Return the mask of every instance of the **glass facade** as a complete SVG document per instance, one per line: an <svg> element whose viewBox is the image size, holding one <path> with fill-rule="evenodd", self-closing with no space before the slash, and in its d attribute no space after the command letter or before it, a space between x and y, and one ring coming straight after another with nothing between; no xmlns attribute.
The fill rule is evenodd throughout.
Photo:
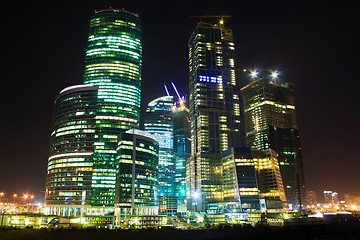
<svg viewBox="0 0 360 240"><path fill-rule="evenodd" d="M135 14L124 10L107 9L95 12L91 19L85 59L84 85L70 87L63 90L56 100L48 170L46 204L56 204L63 205L72 204L81 206L86 205L97 209L95 214L102 214L104 209L114 207L116 180L116 157L120 134L130 129L139 129L142 52L142 29L139 17ZM53 212L59 212L55 207Z"/></svg>
<svg viewBox="0 0 360 240"><path fill-rule="evenodd" d="M284 184L287 201L290 207L299 208L300 202L304 205L305 193L305 188L301 152L300 140L296 120L296 116L294 100L294 88L288 84L279 85L271 82L270 80L263 78L246 86L241 89L244 105L245 126L247 145L256 150L261 150L272 149L277 153L282 177Z"/></svg>
<svg viewBox="0 0 360 240"><path fill-rule="evenodd" d="M173 137L173 120L172 116L173 96L165 96L156 99L150 102L147 107L146 110L144 125L144 130L149 133L153 134L159 143L159 182L158 193L159 197L164 196L175 196L174 189L174 184L175 168L174 164Z"/></svg>
<svg viewBox="0 0 360 240"><path fill-rule="evenodd" d="M55 101L53 124L50 142L50 150L49 154L45 198L46 204L83 205L90 205L91 203L93 168L94 139L96 126L95 118L97 107L97 98L98 86L78 85L63 90L57 97Z"/></svg>
<svg viewBox="0 0 360 240"><path fill-rule="evenodd" d="M187 165L193 169L186 170L190 173L189 181L196 181L188 184L188 200L191 201L194 193L201 195L202 205L209 203L214 203L223 201L222 185L222 165L221 161L222 157L222 152L232 147L236 147L240 146L240 114L239 95L235 77L235 52L232 31L221 23L215 24L200 22L195 29L192 34L189 41L189 74L190 78L189 87L190 98L189 99L191 130L191 158Z"/></svg>
<svg viewBox="0 0 360 240"><path fill-rule="evenodd" d="M115 189L115 181L116 175L115 170L116 156L119 133L134 128L139 128L140 104L141 73L142 59L142 36L141 23L137 15L127 11L112 9L105 9L107 10L98 11L91 17L88 41L85 59L85 64L84 83L98 86L96 121L95 147L93 157L92 200L92 205L114 205Z"/></svg>
<svg viewBox="0 0 360 240"><path fill-rule="evenodd" d="M252 150L253 160L257 174L258 182L260 193L260 197L266 201L267 208L275 208L280 209L287 206L286 196L285 194L283 182L279 165L276 152L270 149L265 150Z"/></svg>
<svg viewBox="0 0 360 240"><path fill-rule="evenodd" d="M154 136L143 131L139 130L129 130L121 134L121 139L118 144L118 149L116 173L117 175L116 191L117 191L115 203L117 207L125 208L154 207L158 207L158 201L156 192L158 185L158 177L159 145Z"/></svg>
<svg viewBox="0 0 360 240"><path fill-rule="evenodd" d="M182 100L177 107L173 107L173 115L174 137L174 143L175 171L174 188L175 186L175 195L177 196L179 209L180 209L183 204L185 209L185 203L187 191L186 190L186 161L191 155L191 146L190 123L189 110L184 106Z"/></svg>
<svg viewBox="0 0 360 240"><path fill-rule="evenodd" d="M240 202L242 211L246 212L248 210L260 210L260 201L257 177L255 169L255 165L252 156L250 148L231 148L223 153L223 173L224 195L224 202Z"/></svg>

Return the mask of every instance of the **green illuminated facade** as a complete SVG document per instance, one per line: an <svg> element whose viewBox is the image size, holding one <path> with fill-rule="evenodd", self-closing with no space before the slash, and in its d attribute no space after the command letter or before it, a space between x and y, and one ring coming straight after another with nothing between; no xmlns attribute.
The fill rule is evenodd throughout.
<svg viewBox="0 0 360 240"><path fill-rule="evenodd" d="M79 211L70 208L64 209L63 205L82 206L78 208L91 207L90 214L104 214L105 209L114 207L116 189L116 156L121 134L130 129L138 129L140 116L141 71L142 61L142 33L140 20L137 15L124 10L108 9L96 12L91 18L89 34L85 60L84 85L74 86L64 89L59 95L55 103L53 130L51 137L46 194L45 200L47 205L52 205L51 213L58 214L68 214L64 211Z"/></svg>
<svg viewBox="0 0 360 240"><path fill-rule="evenodd" d="M115 189L115 172L116 156L119 133L134 128L139 128L140 106L141 70L142 62L142 49L141 44L142 38L141 27L141 23L137 15L124 10L106 9L107 10L98 11L91 17L88 42L85 59L85 64L84 83L99 86L97 101L95 146L93 157L92 202L95 205L114 205Z"/></svg>
<svg viewBox="0 0 360 240"><path fill-rule="evenodd" d="M153 135L141 130L132 129L121 134L121 139L118 144L117 167L116 169L117 173L117 191L115 205L122 210L122 215L126 213L139 214L135 211L141 211L145 209L158 209L158 203L157 193L158 181L159 144Z"/></svg>
<svg viewBox="0 0 360 240"><path fill-rule="evenodd" d="M236 147L240 146L240 110L239 95L235 77L235 51L232 30L227 27L221 21L217 24L213 24L201 22L197 25L190 38L189 43L189 79L191 135L191 158L186 165L192 169L186 169L189 174L188 181L188 202L194 201L191 196L201 194L201 204L197 199L196 203L204 206L208 203L217 203L223 201L222 180L222 152L232 147Z"/></svg>
<svg viewBox="0 0 360 240"><path fill-rule="evenodd" d="M301 152L300 140L296 118L294 98L294 87L288 84L279 85L272 82L268 79L262 78L248 85L241 89L244 105L245 129L247 142L248 146L255 150L262 150L273 149L277 154L277 159L279 163L287 202L290 208L299 208L300 204L304 205L305 193L305 188Z"/></svg>

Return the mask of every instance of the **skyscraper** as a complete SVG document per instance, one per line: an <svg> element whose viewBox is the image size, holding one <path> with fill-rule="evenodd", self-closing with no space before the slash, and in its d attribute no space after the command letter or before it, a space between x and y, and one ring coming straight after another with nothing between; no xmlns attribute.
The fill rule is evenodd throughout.
<svg viewBox="0 0 360 240"><path fill-rule="evenodd" d="M158 189L158 149L159 145L154 136L144 131L135 129L132 129L120 134L120 140L118 144L118 148L116 174L117 172L116 189L117 193L115 199L116 211L119 221L125 220L129 215L152 215L157 214L158 210L157 187Z"/></svg>
<svg viewBox="0 0 360 240"><path fill-rule="evenodd" d="M150 102L147 107L146 110L144 125L144 130L149 133L153 134L156 139L159 143L159 184L158 191L159 197L164 196L175 196L174 189L174 183L175 171L173 149L173 120L172 116L173 96L165 96L156 99Z"/></svg>
<svg viewBox="0 0 360 240"><path fill-rule="evenodd" d="M262 78L248 85L241 89L244 105L245 128L247 143L250 147L256 150L261 150L272 149L277 153L283 182L287 200L289 207L298 208L300 204L305 204L305 188L301 154L300 140L297 126L294 99L294 87L288 84L279 85L272 82L268 79Z"/></svg>
<svg viewBox="0 0 360 240"><path fill-rule="evenodd" d="M45 198L46 205L91 205L92 182L93 170L93 162L92 155L94 151L94 139L96 126L95 121L95 115L97 107L97 95L98 87L89 85L77 85L65 89L60 92L55 101L53 125L51 136L50 150L49 154ZM67 211L65 208L61 211Z"/></svg>
<svg viewBox="0 0 360 240"><path fill-rule="evenodd" d="M60 205L53 208L58 212L60 207L67 205L73 205L67 210L75 212L86 207L110 208L114 206L116 175L116 158L119 139L120 134L130 129L139 128L142 51L141 23L137 15L124 10L108 9L98 11L91 17L89 35L85 59L84 85L70 87L63 90L59 95L56 101L48 167L48 174L45 200L47 205Z"/></svg>
<svg viewBox="0 0 360 240"><path fill-rule="evenodd" d="M202 207L209 203L215 203L223 200L222 187L222 169L221 164L222 152L232 147L240 146L240 136L239 132L240 124L240 114L238 90L235 77L235 52L232 31L221 22L214 24L202 22L198 23L189 40L189 78L191 137L191 158L187 165L193 167L189 171L194 177L194 183L188 183L193 186L189 188L188 200L191 201L193 194L200 195Z"/></svg>
<svg viewBox="0 0 360 240"><path fill-rule="evenodd" d="M178 212L185 212L186 210L185 202L187 193L186 186L186 161L191 155L191 146L190 123L189 112L188 108L186 108L183 100L179 100L178 104L172 108L173 118L174 140L174 148L175 177L174 179L175 195L178 201Z"/></svg>
<svg viewBox="0 0 360 240"><path fill-rule="evenodd" d="M89 84L98 86L96 120L96 132L94 145L99 146L94 149L93 158L92 199L92 204L97 205L106 205L113 206L115 194L115 179L116 175L115 170L116 159L115 159L119 133L134 128L139 128L142 54L142 36L141 23L139 18L136 14L123 10L108 9L95 12L90 21L90 27L85 59L85 63L84 84Z"/></svg>
<svg viewBox="0 0 360 240"><path fill-rule="evenodd" d="M223 174L224 196L224 202L238 202L240 205L243 212L250 210L260 210L260 201L258 184L256 171L255 170L255 165L250 148L242 148L232 148L228 150L223 152Z"/></svg>

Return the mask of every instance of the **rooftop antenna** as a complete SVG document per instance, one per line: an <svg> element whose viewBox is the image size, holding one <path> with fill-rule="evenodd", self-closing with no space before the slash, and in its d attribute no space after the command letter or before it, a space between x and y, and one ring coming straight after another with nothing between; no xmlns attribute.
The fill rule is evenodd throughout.
<svg viewBox="0 0 360 240"><path fill-rule="evenodd" d="M179 99L179 100L183 100L182 99L174 83L172 81L171 83Z"/></svg>
<svg viewBox="0 0 360 240"><path fill-rule="evenodd" d="M164 86L167 96L170 96L169 92L165 83Z"/></svg>

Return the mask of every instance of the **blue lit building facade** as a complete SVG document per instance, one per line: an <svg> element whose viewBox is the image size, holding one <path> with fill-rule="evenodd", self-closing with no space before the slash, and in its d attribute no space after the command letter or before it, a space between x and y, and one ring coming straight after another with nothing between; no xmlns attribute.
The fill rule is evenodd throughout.
<svg viewBox="0 0 360 240"><path fill-rule="evenodd" d="M188 191L187 197L190 204L193 200L191 196L200 194L201 201L197 200L196 203L205 207L207 203L217 203L223 201L222 182L222 152L232 147L236 147L240 146L240 110L239 95L235 77L235 52L232 31L221 22L215 24L199 22L192 34L189 41L189 92L190 96L189 101L191 132L191 157L187 163L188 168L187 171L189 176L187 181Z"/></svg>
<svg viewBox="0 0 360 240"><path fill-rule="evenodd" d="M173 101L173 96L164 96L151 101L148 105L146 109L144 125L144 130L149 133L153 134L156 139L159 143L159 182L158 193L159 197L175 196L174 187L175 172L173 144L174 139L172 111Z"/></svg>

